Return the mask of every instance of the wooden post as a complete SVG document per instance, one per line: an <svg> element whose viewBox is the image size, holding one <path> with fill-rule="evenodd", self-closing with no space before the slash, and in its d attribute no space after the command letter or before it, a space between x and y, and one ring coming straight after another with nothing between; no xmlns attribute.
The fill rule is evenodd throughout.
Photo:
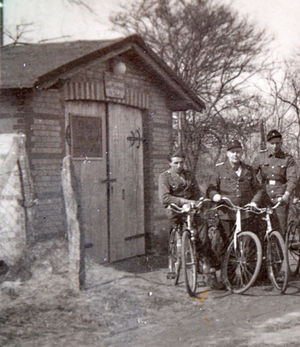
<svg viewBox="0 0 300 347"><path fill-rule="evenodd" d="M69 269L70 287L74 292L78 292L84 284L85 280L84 251L84 242L83 242L78 219L78 205L72 182L72 164L70 156L66 156L63 161L62 178L62 182L64 197L67 220L68 247L69 251Z"/></svg>

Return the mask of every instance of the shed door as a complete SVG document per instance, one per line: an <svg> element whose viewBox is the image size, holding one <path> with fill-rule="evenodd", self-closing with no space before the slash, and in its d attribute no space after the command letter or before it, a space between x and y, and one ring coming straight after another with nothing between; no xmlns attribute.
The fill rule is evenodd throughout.
<svg viewBox="0 0 300 347"><path fill-rule="evenodd" d="M141 110L123 105L109 104L108 107L109 131L109 165L111 176L110 201L110 260L113 261L145 253L144 222L144 188L143 165L142 117Z"/></svg>
<svg viewBox="0 0 300 347"><path fill-rule="evenodd" d="M95 260L101 263L106 262L108 258L108 240L107 217L107 174L106 145L105 136L106 132L105 117L105 104L94 102L81 102L70 102L66 104L67 118L66 116L67 129L70 129L69 152L72 157L76 186L76 192L79 200L80 208L80 223L84 237L85 244L90 246L86 250Z"/></svg>

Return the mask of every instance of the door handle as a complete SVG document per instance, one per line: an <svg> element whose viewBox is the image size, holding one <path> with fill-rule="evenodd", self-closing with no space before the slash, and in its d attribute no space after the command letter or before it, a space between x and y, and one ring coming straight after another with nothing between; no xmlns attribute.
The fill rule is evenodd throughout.
<svg viewBox="0 0 300 347"><path fill-rule="evenodd" d="M122 189L122 200L125 200L125 189Z"/></svg>
<svg viewBox="0 0 300 347"><path fill-rule="evenodd" d="M106 179L101 181L101 183L106 183L115 182L118 180L116 178L112 178L110 179Z"/></svg>

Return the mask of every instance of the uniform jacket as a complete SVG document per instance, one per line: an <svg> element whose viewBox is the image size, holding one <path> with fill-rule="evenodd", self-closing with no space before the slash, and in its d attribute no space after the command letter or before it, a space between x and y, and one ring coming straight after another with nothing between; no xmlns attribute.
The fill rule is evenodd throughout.
<svg viewBox="0 0 300 347"><path fill-rule="evenodd" d="M292 194L296 186L297 182L297 178L296 167L295 162L292 156L281 151L275 155L267 152L260 153L254 160L253 165L255 172L260 174L261 180L266 189L267 194L271 199L275 199L283 195L286 191Z"/></svg>
<svg viewBox="0 0 300 347"><path fill-rule="evenodd" d="M212 198L216 193L229 198L236 206L243 206L252 201L259 204L263 194L263 190L261 186L258 182L254 170L249 166L242 162L241 163L241 173L239 177L232 167L228 160L223 163L217 164L216 168L207 190L208 197L212 199ZM235 220L235 212L225 208L219 210L219 217L222 219L226 219ZM242 218L249 217L242 213Z"/></svg>
<svg viewBox="0 0 300 347"><path fill-rule="evenodd" d="M160 174L159 179L159 197L164 206L167 207L169 204L174 203L180 206L182 205L180 199L181 198L196 200L201 197L201 193L197 182L194 175L190 171L184 170L180 175L172 172L168 170Z"/></svg>

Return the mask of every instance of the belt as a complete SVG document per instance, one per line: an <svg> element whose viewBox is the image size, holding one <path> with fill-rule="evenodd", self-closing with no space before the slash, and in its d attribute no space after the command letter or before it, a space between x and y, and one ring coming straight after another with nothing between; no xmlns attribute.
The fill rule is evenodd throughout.
<svg viewBox="0 0 300 347"><path fill-rule="evenodd" d="M267 184L270 185L275 185L279 183L281 184L285 184L282 180L278 180L272 179L274 180L267 180Z"/></svg>

